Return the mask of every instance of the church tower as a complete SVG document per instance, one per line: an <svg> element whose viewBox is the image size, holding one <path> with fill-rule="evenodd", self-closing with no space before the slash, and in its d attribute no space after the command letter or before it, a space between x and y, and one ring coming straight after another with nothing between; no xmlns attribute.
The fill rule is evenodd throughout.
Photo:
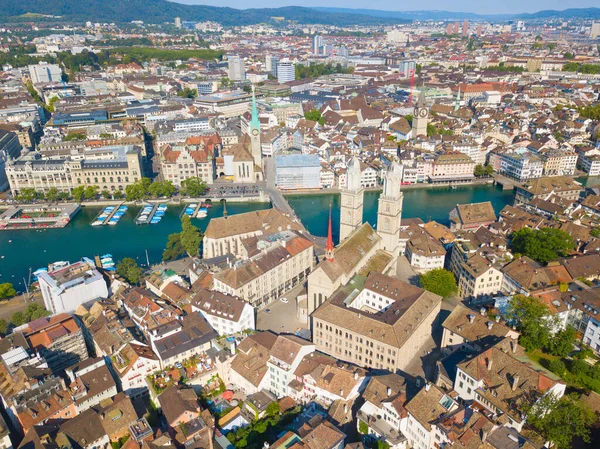
<svg viewBox="0 0 600 449"><path fill-rule="evenodd" d="M384 188L378 202L377 229L377 233L382 239L383 249L393 254L396 259L399 255L399 237L401 222L403 199L403 195L400 188L402 177L402 166L394 161L388 168L384 180Z"/></svg>
<svg viewBox="0 0 600 449"><path fill-rule="evenodd" d="M361 185L361 176L360 163L356 157L353 157L348 164L346 178L347 188L342 190L341 195L340 226L340 242L344 240L349 234L362 224L363 216L363 208L364 190Z"/></svg>
<svg viewBox="0 0 600 449"><path fill-rule="evenodd" d="M456 97L454 109L454 112L458 111L460 108L461 100L461 96L460 85L459 85Z"/></svg>
<svg viewBox="0 0 600 449"><path fill-rule="evenodd" d="M254 164L262 170L262 154L260 132L260 124L256 99L253 86L252 91L252 101L251 120L250 124L249 129L251 140L251 153L254 160Z"/></svg>
<svg viewBox="0 0 600 449"><path fill-rule="evenodd" d="M425 97L425 87L423 83L419 96L417 103L414 109L412 127L412 137L415 138L418 136L427 136L427 128L429 111L426 104Z"/></svg>

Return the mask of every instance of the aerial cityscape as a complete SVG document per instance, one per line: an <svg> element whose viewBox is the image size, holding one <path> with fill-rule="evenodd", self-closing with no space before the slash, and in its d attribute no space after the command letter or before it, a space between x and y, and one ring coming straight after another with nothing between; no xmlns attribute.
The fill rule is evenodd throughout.
<svg viewBox="0 0 600 449"><path fill-rule="evenodd" d="M251 6L236 0L3 0L0 4L0 449L600 449L600 9L596 2L490 2L426 0L415 6L389 2L260 0Z"/></svg>

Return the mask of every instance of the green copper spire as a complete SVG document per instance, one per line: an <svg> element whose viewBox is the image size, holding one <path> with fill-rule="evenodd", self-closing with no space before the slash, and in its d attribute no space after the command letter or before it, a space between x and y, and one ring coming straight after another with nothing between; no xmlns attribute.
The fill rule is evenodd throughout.
<svg viewBox="0 0 600 449"><path fill-rule="evenodd" d="M254 89L254 85L252 88L252 105L251 116L250 129L251 131L255 129L259 130L260 132L260 124L255 94Z"/></svg>
<svg viewBox="0 0 600 449"><path fill-rule="evenodd" d="M460 85L459 85L457 93L456 100L454 108L454 111L458 111L460 107L460 98L461 96Z"/></svg>

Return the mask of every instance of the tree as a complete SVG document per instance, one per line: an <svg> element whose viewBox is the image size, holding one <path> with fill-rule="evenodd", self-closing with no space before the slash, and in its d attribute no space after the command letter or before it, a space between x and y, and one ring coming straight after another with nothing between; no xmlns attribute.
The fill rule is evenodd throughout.
<svg viewBox="0 0 600 449"><path fill-rule="evenodd" d="M139 284L142 278L142 271L135 260L132 258L124 258L116 265L116 272L121 276L127 280L131 284Z"/></svg>
<svg viewBox="0 0 600 449"><path fill-rule="evenodd" d="M17 293L12 283L7 282L5 283L1 283L0 286L0 299L7 299L15 296Z"/></svg>
<svg viewBox="0 0 600 449"><path fill-rule="evenodd" d="M494 171L492 166L490 165L486 165L485 168L485 175L490 177L493 176Z"/></svg>
<svg viewBox="0 0 600 449"><path fill-rule="evenodd" d="M101 193L102 197L106 199L110 199L112 195L111 196L111 192L107 190L103 190Z"/></svg>
<svg viewBox="0 0 600 449"><path fill-rule="evenodd" d="M152 183L152 181L148 178L144 177L127 186L125 190L126 196L127 201L140 201L146 198L149 194L149 189Z"/></svg>
<svg viewBox="0 0 600 449"><path fill-rule="evenodd" d="M316 109L313 109L305 113L305 119L317 122L321 125L322 125L326 122L325 121L320 111Z"/></svg>
<svg viewBox="0 0 600 449"><path fill-rule="evenodd" d="M185 196L194 198L204 194L208 190L208 186L205 181L197 177L193 177L185 180L181 182L181 187L180 192Z"/></svg>
<svg viewBox="0 0 600 449"><path fill-rule="evenodd" d="M123 193L120 191L118 190L113 193L113 198L116 199L121 199L123 197Z"/></svg>
<svg viewBox="0 0 600 449"><path fill-rule="evenodd" d="M555 444L558 449L566 449L571 448L574 437L579 437L586 443L590 443L590 429L596 418L595 414L585 405L572 396L566 396L559 399L553 394L546 394L533 406L528 414L528 423L532 426L547 440Z"/></svg>
<svg viewBox="0 0 600 449"><path fill-rule="evenodd" d="M53 187L51 187L45 195L45 198L49 201L57 201L59 197L59 193L57 188Z"/></svg>
<svg viewBox="0 0 600 449"><path fill-rule="evenodd" d="M197 90L195 89L187 88L187 87L177 92L177 96L181 96L179 97L194 99L197 95Z"/></svg>
<svg viewBox="0 0 600 449"><path fill-rule="evenodd" d="M40 305L36 303L30 303L27 307L25 314L26 323L37 319L43 317L50 315L50 312Z"/></svg>
<svg viewBox="0 0 600 449"><path fill-rule="evenodd" d="M77 186L79 187L75 187L72 191L72 195L76 202L82 202L85 196L85 187L83 186Z"/></svg>
<svg viewBox="0 0 600 449"><path fill-rule="evenodd" d="M22 189L21 189L16 197L17 200L23 202L31 202L37 199L38 198L38 194L35 189L31 188L24 188Z"/></svg>
<svg viewBox="0 0 600 449"><path fill-rule="evenodd" d="M278 402L272 402L267 406L266 411L267 416L272 417L279 415L280 411L280 406Z"/></svg>
<svg viewBox="0 0 600 449"><path fill-rule="evenodd" d="M0 334L1 336L5 336L8 332L9 324L6 320L2 319L0 319Z"/></svg>
<svg viewBox="0 0 600 449"><path fill-rule="evenodd" d="M163 261L175 260L185 254L185 250L181 244L181 238L180 233L171 233L168 237L166 248L163 252L162 257Z"/></svg>
<svg viewBox="0 0 600 449"><path fill-rule="evenodd" d="M529 228L524 228L512 234L511 244L513 252L523 254L539 262L545 263L567 255L569 250L575 249L575 244L570 234L562 230L551 228L544 228L537 230L533 230Z"/></svg>
<svg viewBox="0 0 600 449"><path fill-rule="evenodd" d="M456 279L453 273L442 268L431 270L425 273L420 276L420 283L423 288L429 291L444 297L450 296L452 294L457 291L457 286Z"/></svg>
<svg viewBox="0 0 600 449"><path fill-rule="evenodd" d="M86 139L86 134L83 132L70 132L62 139L65 141L84 140Z"/></svg>
<svg viewBox="0 0 600 449"><path fill-rule="evenodd" d="M563 55L564 58L567 59L574 59L575 56L574 53L569 52L565 52Z"/></svg>
<svg viewBox="0 0 600 449"><path fill-rule="evenodd" d="M182 248L187 252L189 256L194 256L198 255L200 245L202 241L203 235L201 231L197 227L192 224L189 216L183 214L182 219L182 231L180 234L180 240Z"/></svg>
<svg viewBox="0 0 600 449"><path fill-rule="evenodd" d="M509 321L514 322L521 334L519 341L522 346L529 351L546 347L551 339L550 326L552 323L550 319L550 312L547 306L538 298L530 296L516 295L511 300L507 312L506 317Z"/></svg>
<svg viewBox="0 0 600 449"><path fill-rule="evenodd" d="M574 328L568 327L558 332L552 336L547 346L547 350L550 354L561 357L566 357L573 349L576 338L576 334Z"/></svg>
<svg viewBox="0 0 600 449"><path fill-rule="evenodd" d="M14 313L11 317L10 322L15 326L20 326L26 323L26 317L24 313L19 311L19 312Z"/></svg>
<svg viewBox="0 0 600 449"><path fill-rule="evenodd" d="M148 188L148 193L153 196L156 197L162 196L166 197L170 197L175 193L176 189L172 182L173 181L166 181L162 182L158 181L154 181Z"/></svg>
<svg viewBox="0 0 600 449"><path fill-rule="evenodd" d="M474 169L474 175L477 177L481 177L485 175L485 169L483 165L481 164L477 164Z"/></svg>
<svg viewBox="0 0 600 449"><path fill-rule="evenodd" d="M97 197L99 188L98 186L93 185L91 186L87 186L84 191L84 198L87 200L95 199Z"/></svg>

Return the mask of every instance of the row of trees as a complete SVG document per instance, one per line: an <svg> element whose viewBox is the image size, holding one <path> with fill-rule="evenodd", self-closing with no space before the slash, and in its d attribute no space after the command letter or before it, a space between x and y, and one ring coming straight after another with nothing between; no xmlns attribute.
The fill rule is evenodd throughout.
<svg viewBox="0 0 600 449"><path fill-rule="evenodd" d="M39 192L32 188L24 188L14 197L17 201L28 203L38 200L55 201L64 201L72 199L78 202L97 199L99 195L106 199L119 199L124 198L128 201L141 201L149 198L170 197L176 193L177 189L171 181L156 181L152 182L149 178L141 178L141 179L126 187L125 192L104 190L101 192L99 186L95 185L85 186L79 186L73 189L71 193L60 191L54 187L50 188L47 192ZM203 195L208 189L206 182L199 178L195 177L183 181L179 191L181 195L191 197L197 197Z"/></svg>
<svg viewBox="0 0 600 449"><path fill-rule="evenodd" d="M580 64L576 62L567 62L563 67L563 71L570 72L576 72L584 74L596 74L600 73L600 64Z"/></svg>
<svg viewBox="0 0 600 449"><path fill-rule="evenodd" d="M30 303L26 308L25 312L16 312L12 315L10 319L10 323L3 319L0 319L0 335L4 336L9 332L11 325L17 327L42 317L50 316L50 312L40 305L36 303Z"/></svg>
<svg viewBox="0 0 600 449"><path fill-rule="evenodd" d="M336 64L311 63L308 65L295 64L295 75L296 79L315 78L325 75L330 75L335 73L344 74L350 74L354 72L354 67L349 67L345 68L340 63Z"/></svg>
<svg viewBox="0 0 600 449"><path fill-rule="evenodd" d="M491 165L487 165L477 164L475 167L474 171L474 175L477 177L485 177L483 176L489 177L493 175L494 171L492 166Z"/></svg>

